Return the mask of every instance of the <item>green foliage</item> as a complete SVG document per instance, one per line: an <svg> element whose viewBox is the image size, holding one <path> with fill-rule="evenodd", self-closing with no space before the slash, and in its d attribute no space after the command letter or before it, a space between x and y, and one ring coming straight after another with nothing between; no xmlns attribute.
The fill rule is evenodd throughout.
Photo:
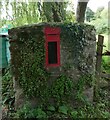
<svg viewBox="0 0 110 120"><path fill-rule="evenodd" d="M84 57L82 53L83 49L84 51L84 46L87 46L88 45L87 41L85 37L87 37L86 35L87 31L95 30L94 29L94 27L92 26L90 26L86 24L79 24L75 23L77 24L71 23L66 23L63 25L62 23L61 30L62 30L61 34L61 38L64 42L64 46L65 44L69 46L70 46L71 49L68 49L69 52L67 53L70 53L70 56L71 57L75 58L73 60L73 62L75 67L79 67L80 71L82 70L83 73L83 71L82 67L83 67L82 61L81 61ZM75 53L73 54L71 54L71 53ZM76 57L77 59L77 60L75 59Z"/></svg>
<svg viewBox="0 0 110 120"><path fill-rule="evenodd" d="M74 22L75 20L75 16L74 12L70 11L66 11L66 20L65 18L64 22L69 22L67 23L71 22Z"/></svg>
<svg viewBox="0 0 110 120"><path fill-rule="evenodd" d="M29 118L46 118L46 114L40 107L32 109L30 106L31 105L27 102L23 107L18 110L14 116L16 118L20 118L24 119Z"/></svg>
<svg viewBox="0 0 110 120"><path fill-rule="evenodd" d="M70 116L73 118L78 118L79 117L78 114L77 110L74 110L74 109L70 112Z"/></svg>
<svg viewBox="0 0 110 120"><path fill-rule="evenodd" d="M19 26L23 25L28 24L39 22L42 21L40 19L40 15L39 14L37 2L27 2L29 3L23 2L16 2L17 1L15 0L16 1L11 3L7 3L11 6L12 6L12 16L11 20L12 18L11 23L15 26L13 27L18 26ZM7 17L9 15L8 13Z"/></svg>
<svg viewBox="0 0 110 120"><path fill-rule="evenodd" d="M91 22L91 24L93 24L96 28L97 34L101 34L106 33L107 35L108 31L108 21L106 17L98 19L97 19Z"/></svg>
<svg viewBox="0 0 110 120"><path fill-rule="evenodd" d="M43 42L44 44L44 39L42 39L42 34L38 39L40 40L36 42L36 39L34 39L34 36L29 36L29 42L25 41L24 46L25 46L23 50L22 48L19 48L20 50L18 54L20 53L21 57L20 60L22 60L21 65L20 67L19 65L18 71L20 75L19 76L19 80L20 84L23 89L25 94L26 94L27 97L38 97L42 99L43 99L46 94L45 92L48 90L46 90L48 85L47 86L48 81L47 83L49 76L49 72L48 74L44 67L44 46ZM20 39L21 42L24 38L27 38L27 36L23 36L26 34L24 33Z"/></svg>
<svg viewBox="0 0 110 120"><path fill-rule="evenodd" d="M52 118L50 119L55 118L55 119L58 118L71 118L73 119L78 118L76 119L84 118L108 118L108 119L110 118L110 114L106 108L107 108L106 103L104 102L100 101L94 105L90 103L84 103L86 104L82 106L74 109L75 108L69 107L71 106L62 105L57 108L56 108L53 106L51 106L52 110L40 107L35 108L31 108L29 103L25 104L21 109L17 110L17 111L14 116L14 118L23 118L21 119L28 118L36 118L40 119L39 118L45 119ZM54 111L53 109L54 107Z"/></svg>
<svg viewBox="0 0 110 120"><path fill-rule="evenodd" d="M10 110L11 110L15 109L13 108L14 102L14 96L13 85L12 76L9 69L10 68L6 69L6 73L5 74L2 78L2 100L3 104L2 102L3 106L8 106L9 111Z"/></svg>
<svg viewBox="0 0 110 120"><path fill-rule="evenodd" d="M98 7L96 13L95 12L95 17L96 19L101 17L101 13L104 9L104 6L100 6L102 7Z"/></svg>
<svg viewBox="0 0 110 120"><path fill-rule="evenodd" d="M65 75L61 75L58 79L53 82L52 89L52 95L55 99L56 103L57 101L58 106L61 104L63 104L63 102L68 102L68 101L70 98L72 94L71 95L73 88L73 84L72 80Z"/></svg>
<svg viewBox="0 0 110 120"><path fill-rule="evenodd" d="M48 106L47 109L48 111L52 111L55 112L55 107L53 106Z"/></svg>
<svg viewBox="0 0 110 120"><path fill-rule="evenodd" d="M60 112L58 113L63 113L63 114L67 115L68 109L68 107L66 106L60 106L58 111Z"/></svg>
<svg viewBox="0 0 110 120"><path fill-rule="evenodd" d="M97 34L104 34L104 33L108 34L109 33L109 29L110 29L108 25L108 10L103 8L103 7L99 8L98 8L95 14L95 16L94 20L92 20L90 24L94 25L96 28Z"/></svg>
<svg viewBox="0 0 110 120"><path fill-rule="evenodd" d="M102 71L106 73L110 73L110 63L106 62L103 58L102 60L102 64L101 68L102 66Z"/></svg>
<svg viewBox="0 0 110 120"><path fill-rule="evenodd" d="M86 13L86 21L90 22L90 21L94 19L94 12L88 7L87 6Z"/></svg>
<svg viewBox="0 0 110 120"><path fill-rule="evenodd" d="M87 101L87 100L83 93L85 88L89 86L90 87L92 87L94 82L94 78L93 75L82 75L79 79L78 83L76 85L77 90L76 99L83 102Z"/></svg>
<svg viewBox="0 0 110 120"><path fill-rule="evenodd" d="M2 23L1 21L0 26L2 26L6 24L12 24L14 28L15 27L23 25L35 23L42 22L50 22L69 21L69 22L74 20L74 13L71 11L70 10L68 15L67 6L70 4L67 2L47 2L37 1L31 2L28 0L25 2L19 2L16 0L12 1L14 2L1 2L0 7L0 12L2 13L1 11L5 10L6 11L6 15L3 19L2 17Z"/></svg>
<svg viewBox="0 0 110 120"><path fill-rule="evenodd" d="M110 118L110 113L104 108L103 110L102 106L105 104L101 103L99 103L96 105L89 104L84 106L85 107L79 108L78 113L79 118Z"/></svg>
<svg viewBox="0 0 110 120"><path fill-rule="evenodd" d="M63 118L67 117L70 113L69 114L70 110L69 112L69 107L65 106L65 105L57 107L59 108L57 109L53 106L52 105L50 110L50 108L48 109L47 109L40 107L35 108L31 108L30 104L27 102L23 107L18 110L17 111L14 115L14 118L23 118L21 119L30 118L35 118L42 119L40 118L44 119L53 118L51 117L56 118ZM53 109L54 107L54 111Z"/></svg>

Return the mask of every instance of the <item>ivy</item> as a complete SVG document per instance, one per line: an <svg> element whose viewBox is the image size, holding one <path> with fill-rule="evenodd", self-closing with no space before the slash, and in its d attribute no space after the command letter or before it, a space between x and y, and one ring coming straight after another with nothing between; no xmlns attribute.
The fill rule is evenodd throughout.
<svg viewBox="0 0 110 120"><path fill-rule="evenodd" d="M30 26L26 26L15 28L15 31L17 31L17 36L16 43L11 43L11 46L14 46L12 64L13 62L13 72L15 76L18 76L18 80L23 90L25 95L30 98L35 97L39 98L41 102L45 103L49 102L49 99L54 98L56 104L59 105L67 102L71 99L73 87L73 81L70 77L65 74L67 73L62 74L55 79L57 80L52 80L51 77L51 73L47 72L45 68L45 49L44 44L45 42L44 37L43 28L49 25L44 23L45 24L40 25ZM74 67L82 67L82 63L81 59L85 56L82 53L84 46L87 46L88 44L85 38L86 37L88 36L86 34L87 30L95 29L91 26L85 24L69 23L71 24L65 23L61 23L59 24L52 24L48 26L55 27L60 27L61 29L61 34L60 36L62 45L64 44L68 45L69 50L68 51L71 55L72 55ZM50 79L51 79L52 83L52 85L48 84ZM87 82L86 80L85 82L82 80L79 82L83 81L81 84L84 85L83 82L85 83ZM72 65L67 66L67 71L71 66ZM78 91L81 91L82 87L80 85L80 90ZM73 54L70 53L75 53Z"/></svg>
<svg viewBox="0 0 110 120"><path fill-rule="evenodd" d="M73 83L71 79L65 75L61 75L60 78L59 76L55 82L53 82L52 89L52 95L56 101L59 107L60 104L64 104L65 102L69 102L66 100L69 100L72 94L73 87Z"/></svg>
<svg viewBox="0 0 110 120"><path fill-rule="evenodd" d="M83 93L85 88L88 87L92 87L94 83L94 76L90 74L86 74L88 75L82 75L79 79L77 84L76 85L77 92L76 95L77 100L79 100L83 102L87 101L86 100L86 98Z"/></svg>

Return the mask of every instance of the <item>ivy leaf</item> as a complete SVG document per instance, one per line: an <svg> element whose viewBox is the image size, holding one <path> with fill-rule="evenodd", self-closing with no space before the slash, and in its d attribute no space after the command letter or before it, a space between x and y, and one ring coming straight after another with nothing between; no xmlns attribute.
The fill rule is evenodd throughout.
<svg viewBox="0 0 110 120"><path fill-rule="evenodd" d="M50 111L55 111L55 107L53 106L48 106L47 110L48 109Z"/></svg>
<svg viewBox="0 0 110 120"><path fill-rule="evenodd" d="M65 114L66 116L68 112L68 110L67 106L60 106L58 111L61 113Z"/></svg>
<svg viewBox="0 0 110 120"><path fill-rule="evenodd" d="M77 111L73 111L70 113L73 118L77 118L78 111L77 113Z"/></svg>
<svg viewBox="0 0 110 120"><path fill-rule="evenodd" d="M37 118L46 118L46 113L40 108L39 108L36 110Z"/></svg>

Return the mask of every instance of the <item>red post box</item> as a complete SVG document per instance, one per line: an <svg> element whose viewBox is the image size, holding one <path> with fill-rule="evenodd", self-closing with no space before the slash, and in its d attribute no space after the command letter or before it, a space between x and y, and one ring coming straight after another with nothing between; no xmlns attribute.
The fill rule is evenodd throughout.
<svg viewBox="0 0 110 120"><path fill-rule="evenodd" d="M56 27L45 27L44 31L45 37L45 47L46 51L45 56L45 63L46 67L48 67L52 66L53 67L60 66L60 28Z"/></svg>

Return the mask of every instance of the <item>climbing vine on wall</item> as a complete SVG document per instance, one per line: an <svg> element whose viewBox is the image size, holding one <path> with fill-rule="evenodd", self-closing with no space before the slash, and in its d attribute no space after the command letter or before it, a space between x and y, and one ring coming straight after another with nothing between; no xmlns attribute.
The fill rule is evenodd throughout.
<svg viewBox="0 0 110 120"><path fill-rule="evenodd" d="M14 75L19 77L18 78L19 82L24 92L27 97L37 97L45 103L46 99L48 101L49 99L53 97L57 105L62 104L66 102L71 98L73 89L73 80L68 76L65 73L60 75L54 80L50 86L49 82L50 78L51 78L51 74L45 70L45 42L43 30L46 24L44 25L33 26L17 28L16 30L17 32L17 36L18 36L15 43L10 43L12 44L10 45L15 47L10 49L13 49L14 59L12 59L13 67L13 71ZM81 71L85 69L82 69L83 65L82 64L81 58L77 57L79 56L83 58L84 57L82 53L84 46L88 45L86 32L90 30L95 28L92 26L87 25L83 24L68 24L64 23L66 24L54 24L49 26L54 26L62 28L61 29L61 42L63 42L69 46L71 46L70 49L72 46L71 52L74 52L73 56L74 60L74 65L79 66ZM77 60L74 58L79 58ZM85 85L85 84L86 83L82 84Z"/></svg>

